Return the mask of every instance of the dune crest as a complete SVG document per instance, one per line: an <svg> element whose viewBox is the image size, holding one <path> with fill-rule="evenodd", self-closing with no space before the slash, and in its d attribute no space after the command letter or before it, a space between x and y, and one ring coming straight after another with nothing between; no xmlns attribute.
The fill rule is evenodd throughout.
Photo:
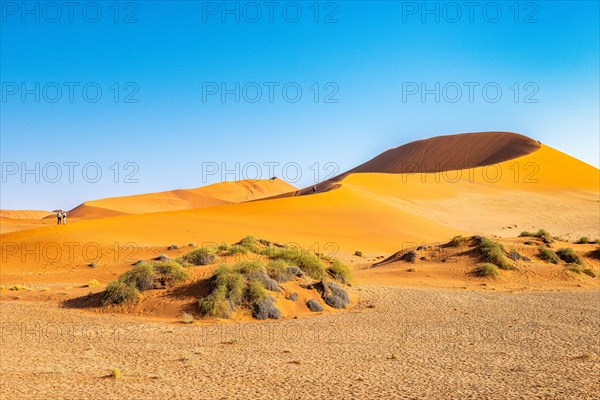
<svg viewBox="0 0 600 400"><path fill-rule="evenodd" d="M411 142L384 152L372 159L340 175L318 184L319 192L327 191L338 187L340 182L349 175L359 173L384 173L391 174L440 172L480 167L499 163L527 155L540 149L540 143L526 136L510 132L477 132L439 136ZM312 194L312 188L306 188L298 191L296 195Z"/></svg>
<svg viewBox="0 0 600 400"><path fill-rule="evenodd" d="M267 180L224 182L193 189L183 189L161 192L101 199L85 202L71 210L68 214L70 218L91 219L127 215L180 210L209 207L260 199L288 192L294 191L295 187L280 179Z"/></svg>

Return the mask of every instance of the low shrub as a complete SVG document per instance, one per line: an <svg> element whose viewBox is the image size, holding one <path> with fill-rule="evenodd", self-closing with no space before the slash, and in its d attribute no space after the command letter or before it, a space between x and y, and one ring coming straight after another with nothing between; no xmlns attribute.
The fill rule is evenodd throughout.
<svg viewBox="0 0 600 400"><path fill-rule="evenodd" d="M197 266L213 264L217 258L208 248L201 248L193 251L187 254L182 257L183 260Z"/></svg>
<svg viewBox="0 0 600 400"><path fill-rule="evenodd" d="M519 236L522 237L536 237L542 239L546 244L552 243L554 239L552 235L547 231L543 229L541 229L536 232L523 231Z"/></svg>
<svg viewBox="0 0 600 400"><path fill-rule="evenodd" d="M592 243L589 238L590 237L584 236L583 236L575 243L580 244L585 244Z"/></svg>
<svg viewBox="0 0 600 400"><path fill-rule="evenodd" d="M167 250L179 250L180 248L181 247L175 244L172 244L167 247Z"/></svg>
<svg viewBox="0 0 600 400"><path fill-rule="evenodd" d="M102 305L122 304L129 303L134 303L138 301L140 295L138 289L133 285L131 285L119 280L108 283L103 296L101 300Z"/></svg>
<svg viewBox="0 0 600 400"><path fill-rule="evenodd" d="M289 269L289 263L281 259L273 260L269 262L266 266L266 271L269 277L280 283L285 283L292 279L293 275Z"/></svg>
<svg viewBox="0 0 600 400"><path fill-rule="evenodd" d="M573 263L578 265L582 265L583 261L581 257L572 250L574 249L568 248L561 248L556 251L556 255L562 260L568 263Z"/></svg>
<svg viewBox="0 0 600 400"><path fill-rule="evenodd" d="M545 246L540 246L538 249L538 257L544 261L555 264L557 264L560 260L556 253L552 250Z"/></svg>
<svg viewBox="0 0 600 400"><path fill-rule="evenodd" d="M467 244L468 240L468 238L466 238L460 235L456 235L458 236L453 237L448 244L449 246L454 247L461 247Z"/></svg>
<svg viewBox="0 0 600 400"><path fill-rule="evenodd" d="M135 287L137 290L142 291L148 290L153 288L157 276L153 265L144 263L138 265L127 271L119 277L119 281L131 286Z"/></svg>
<svg viewBox="0 0 600 400"><path fill-rule="evenodd" d="M473 269L471 273L476 276L481 277L486 277L495 278L499 276L500 272L498 268L495 264L489 263L486 263L479 265L474 269Z"/></svg>
<svg viewBox="0 0 600 400"><path fill-rule="evenodd" d="M363 255L363 252L359 250L355 251L354 255L360 257L364 256Z"/></svg>
<svg viewBox="0 0 600 400"><path fill-rule="evenodd" d="M292 248L283 248L271 246L265 249L262 253L272 260L283 260L299 268L310 277L316 279L323 279L327 274L325 267L322 261L314 255L308 252Z"/></svg>
<svg viewBox="0 0 600 400"><path fill-rule="evenodd" d="M156 275L156 283L157 283L164 287L170 287L179 283L183 282L187 279L189 275L188 271L180 264L174 261L166 261L162 262L157 262L154 266L155 271Z"/></svg>
<svg viewBox="0 0 600 400"><path fill-rule="evenodd" d="M352 273L350 268L339 261L335 260L327 267L327 271L332 278L345 284L349 284L352 279Z"/></svg>
<svg viewBox="0 0 600 400"><path fill-rule="evenodd" d="M480 254L484 260L488 263L494 264L499 268L507 270L510 269L514 269L514 266L509 262L504 253L504 247L499 243L483 237L480 240L477 249Z"/></svg>
<svg viewBox="0 0 600 400"><path fill-rule="evenodd" d="M87 287L96 287L100 286L100 284L98 280L94 279L93 279L88 282Z"/></svg>

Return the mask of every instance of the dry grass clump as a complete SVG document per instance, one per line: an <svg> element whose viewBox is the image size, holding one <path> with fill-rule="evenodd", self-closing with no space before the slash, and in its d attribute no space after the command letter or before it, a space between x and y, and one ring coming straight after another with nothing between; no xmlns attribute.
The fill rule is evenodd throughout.
<svg viewBox="0 0 600 400"><path fill-rule="evenodd" d="M479 277L494 278L498 277L500 274L500 272L498 268L495 264L489 263L479 264L475 269L471 270L471 274Z"/></svg>
<svg viewBox="0 0 600 400"><path fill-rule="evenodd" d="M448 244L451 247L461 247L467 244L468 240L469 239L460 235L456 235L458 236L453 237Z"/></svg>
<svg viewBox="0 0 600 400"><path fill-rule="evenodd" d="M206 248L200 248L188 253L182 257L182 260L189 263L197 266L206 265L212 264L216 262L217 257L210 249Z"/></svg>
<svg viewBox="0 0 600 400"><path fill-rule="evenodd" d="M543 229L541 229L536 232L532 232L526 231L521 232L519 236L522 237L536 237L542 239L546 244L552 243L554 239L552 235L547 231Z"/></svg>
<svg viewBox="0 0 600 400"><path fill-rule="evenodd" d="M561 248L556 251L556 255L562 260L568 263L573 263L578 265L582 265L583 261L581 257L572 250L574 249L568 248Z"/></svg>
<svg viewBox="0 0 600 400"><path fill-rule="evenodd" d="M550 263L557 264L560 260L556 253L552 250L545 246L540 246L538 249L538 257L543 260Z"/></svg>
<svg viewBox="0 0 600 400"><path fill-rule="evenodd" d="M166 260L152 263L136 263L136 266L122 274L117 280L109 283L101 300L102 305L120 304L136 302L139 300L140 292L156 288L170 287L184 281L188 278L188 271L181 264L174 260Z"/></svg>
<svg viewBox="0 0 600 400"><path fill-rule="evenodd" d="M507 270L514 269L514 265L510 263L505 255L505 251L503 246L499 243L483 237L481 237L477 249L479 253L487 263L490 263L495 265L499 268Z"/></svg>
<svg viewBox="0 0 600 400"><path fill-rule="evenodd" d="M199 307L202 314L207 316L221 318L229 318L234 310L239 307L250 310L255 318L261 319L268 318L280 318L282 314L274 310L274 305L264 299L270 298L263 282L265 275L269 280L264 264L259 261L238 263L233 266L223 265L216 270L211 279L211 291L208 296L199 300Z"/></svg>

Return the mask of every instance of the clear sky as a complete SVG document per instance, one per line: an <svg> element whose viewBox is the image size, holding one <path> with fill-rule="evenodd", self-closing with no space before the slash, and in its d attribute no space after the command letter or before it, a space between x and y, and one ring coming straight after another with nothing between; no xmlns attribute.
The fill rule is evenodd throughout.
<svg viewBox="0 0 600 400"><path fill-rule="evenodd" d="M226 179L257 177L257 163L262 177L283 176L300 188L358 165L385 150L411 141L443 134L495 130L520 132L595 166L599 165L599 10L598 1L479 2L472 7L463 2L397 2L391 1L285 2L121 1L80 2L71 8L62 2L15 2L1 0L1 110L0 115L2 172L1 209L68 209L88 199L201 186ZM34 171L23 176L23 168Z"/></svg>

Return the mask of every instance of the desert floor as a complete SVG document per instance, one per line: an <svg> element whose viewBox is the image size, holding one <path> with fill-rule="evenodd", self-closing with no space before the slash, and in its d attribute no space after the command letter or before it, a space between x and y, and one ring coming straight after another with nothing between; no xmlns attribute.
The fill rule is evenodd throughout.
<svg viewBox="0 0 600 400"><path fill-rule="evenodd" d="M0 302L2 334L0 366L1 399L123 399L127 398L218 399L347 398L502 399L510 398L561 399L593 399L600 393L600 345L598 331L600 324L600 291L593 289L550 291L497 292L492 290L461 290L407 288L359 284L355 288L359 295L359 304L354 310L264 323L248 322L188 325L181 323L153 322L125 315L100 314L62 308L55 304L10 300ZM123 375L119 380L109 377L112 367L122 368Z"/></svg>

